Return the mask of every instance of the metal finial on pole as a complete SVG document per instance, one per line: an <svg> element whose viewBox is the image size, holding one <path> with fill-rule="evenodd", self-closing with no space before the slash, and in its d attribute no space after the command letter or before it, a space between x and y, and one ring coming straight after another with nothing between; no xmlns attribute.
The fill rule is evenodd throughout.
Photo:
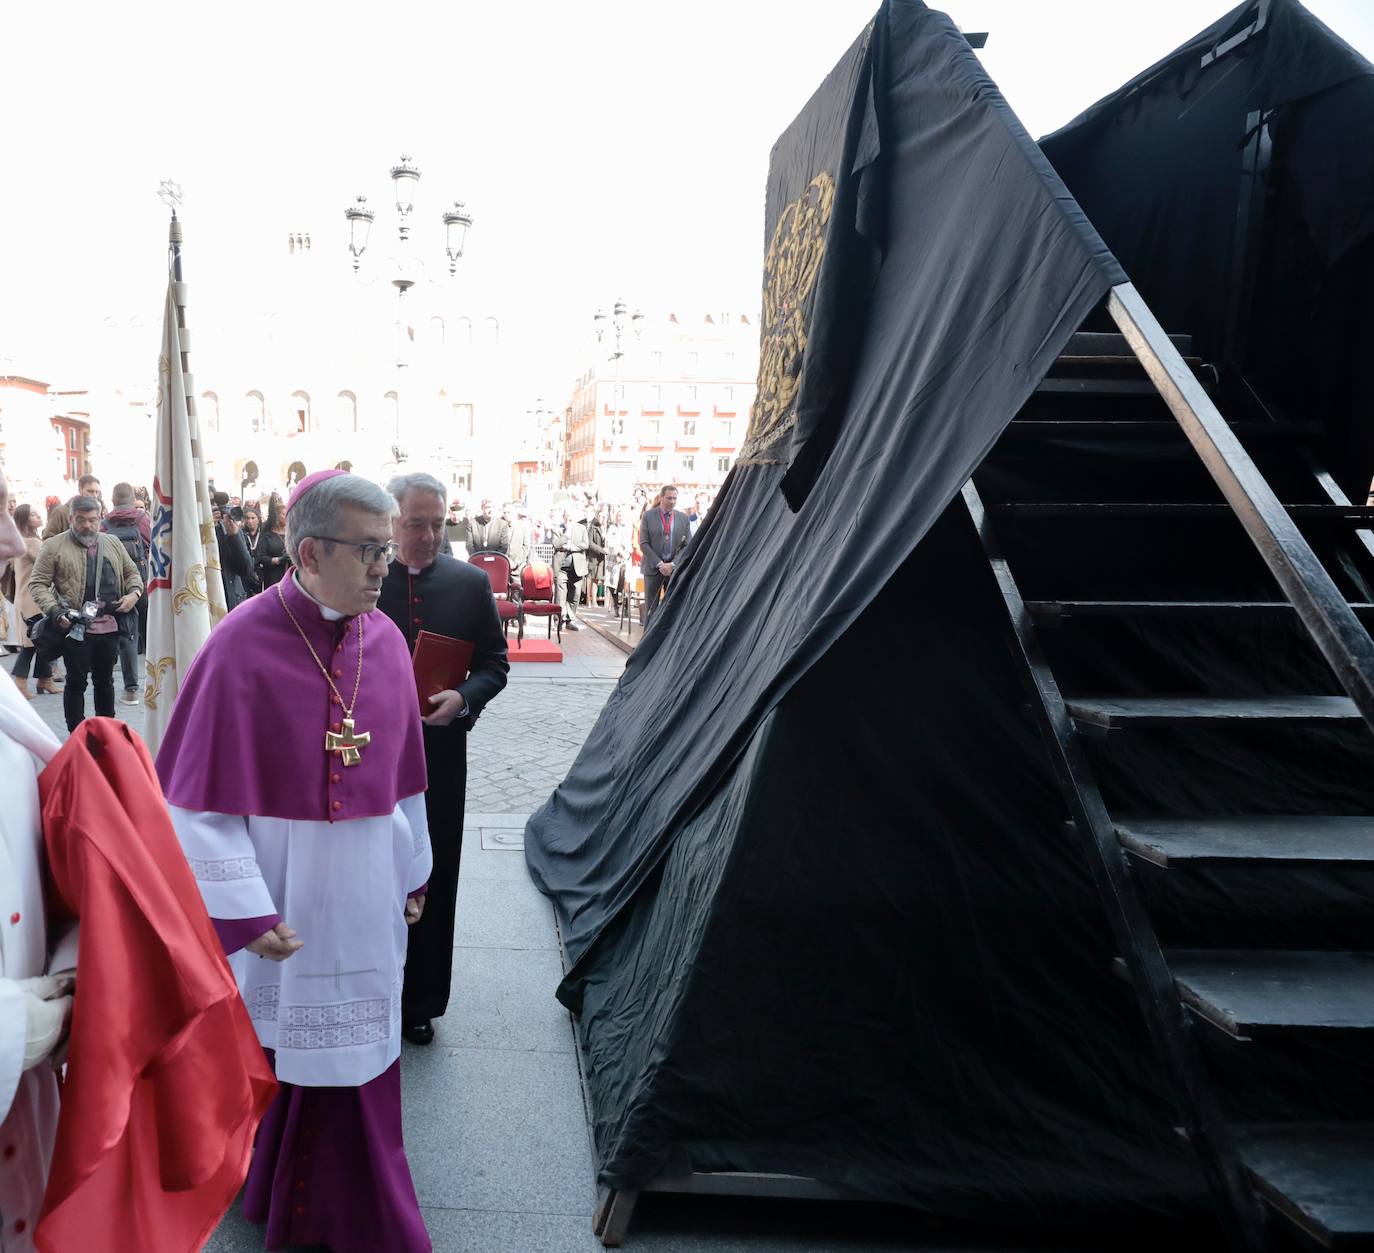
<svg viewBox="0 0 1374 1253"><path fill-rule="evenodd" d="M183 201L182 185L170 179L164 179L159 185L157 196L171 209L171 219L169 231L169 241L171 265L174 281L182 282L181 251L183 240L182 226L177 216L177 208Z"/></svg>

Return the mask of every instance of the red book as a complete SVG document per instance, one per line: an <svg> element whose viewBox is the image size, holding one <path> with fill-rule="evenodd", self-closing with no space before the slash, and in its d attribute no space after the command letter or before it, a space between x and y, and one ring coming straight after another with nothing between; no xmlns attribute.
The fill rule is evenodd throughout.
<svg viewBox="0 0 1374 1253"><path fill-rule="evenodd" d="M422 716L432 713L434 708L430 703L430 698L442 691L455 689L468 676L475 646L473 642L421 630L418 634L412 656L414 671Z"/></svg>

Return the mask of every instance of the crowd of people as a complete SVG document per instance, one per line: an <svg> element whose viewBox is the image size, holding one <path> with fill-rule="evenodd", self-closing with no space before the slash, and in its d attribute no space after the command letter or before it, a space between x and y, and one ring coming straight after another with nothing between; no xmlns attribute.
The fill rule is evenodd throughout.
<svg viewBox="0 0 1374 1253"><path fill-rule="evenodd" d="M87 687L93 688L96 715L113 717L116 700L131 707L141 701L142 656L146 647L148 566L152 518L147 488L115 483L107 506L99 478L86 474L69 500L48 496L42 506L12 500L8 509L24 539L25 553L0 566L0 644L11 656L12 679L26 699L61 694L69 731L84 719ZM448 501L441 552L462 557L484 550L506 554L517 594L525 567L538 560L550 565L562 629L579 631L578 606L601 606L619 613L626 595L642 595L645 617L655 612L670 582L675 561L708 513L712 497L699 492L685 509L678 509L678 488L668 485L653 494L638 486L628 500L613 502L576 489L540 513L515 500L501 504L484 498L473 511L458 496ZM242 497L215 490L211 506L228 609L277 585L293 564L285 543L286 505L280 492ZM116 698L115 667L119 667L121 692Z"/></svg>

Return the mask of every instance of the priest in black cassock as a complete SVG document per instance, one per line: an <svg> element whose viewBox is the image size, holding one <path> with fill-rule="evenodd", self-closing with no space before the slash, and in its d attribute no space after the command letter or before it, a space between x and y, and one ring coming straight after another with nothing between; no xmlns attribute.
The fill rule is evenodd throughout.
<svg viewBox="0 0 1374 1253"><path fill-rule="evenodd" d="M423 718L428 783L426 805L434 862L424 913L410 930L402 1000L402 1035L415 1044L429 1044L434 1038L432 1019L444 1015L449 997L465 796L467 734L487 703L505 687L509 668L507 651L488 576L482 569L441 553L448 501L444 484L428 474L414 473L394 477L386 486L400 506L393 530L399 551L383 583L379 607L401 630L412 649L420 631L471 641L475 645L469 678L432 699L433 710Z"/></svg>

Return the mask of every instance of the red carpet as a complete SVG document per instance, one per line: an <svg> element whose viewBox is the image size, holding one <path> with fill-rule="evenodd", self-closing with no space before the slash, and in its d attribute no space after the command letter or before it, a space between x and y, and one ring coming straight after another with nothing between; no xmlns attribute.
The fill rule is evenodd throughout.
<svg viewBox="0 0 1374 1253"><path fill-rule="evenodd" d="M561 663L563 659L562 648L554 641L541 638L533 639L527 634L521 647L515 640L508 641L508 660L513 663L518 662L546 662Z"/></svg>

